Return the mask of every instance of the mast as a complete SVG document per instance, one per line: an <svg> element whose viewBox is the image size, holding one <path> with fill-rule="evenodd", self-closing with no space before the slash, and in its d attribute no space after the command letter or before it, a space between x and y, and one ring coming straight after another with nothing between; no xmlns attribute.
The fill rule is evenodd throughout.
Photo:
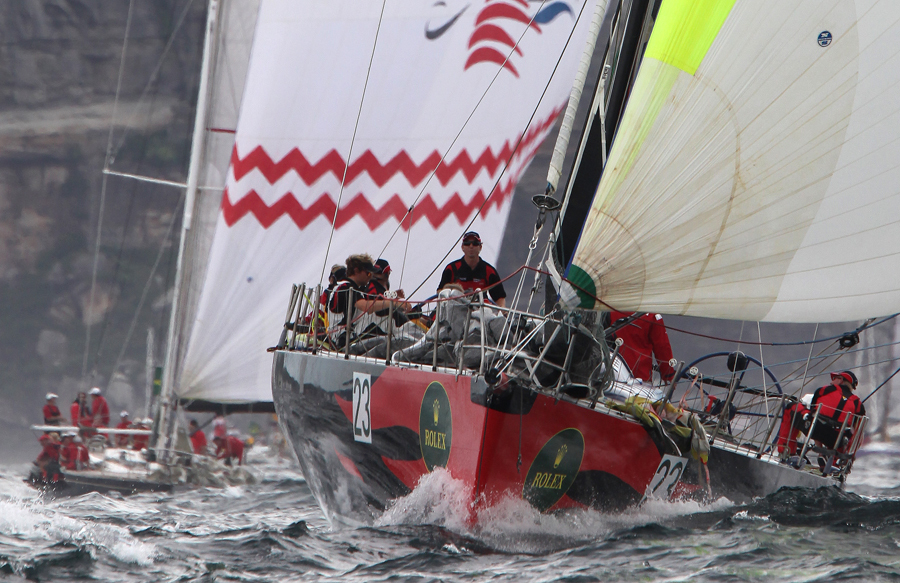
<svg viewBox="0 0 900 583"><path fill-rule="evenodd" d="M635 77L643 51L641 47L646 42L645 23L650 7L659 4L654 0L623 0L610 5L608 13L610 24L616 9L619 9L616 39L612 38L611 30L606 38L607 50L611 46L619 46L618 54L612 55L608 80L604 78L605 63L601 63L601 71L595 87L595 95L586 119L578 154L571 173L561 212L561 223L556 229L556 256L561 266L566 266L570 260L598 185L604 168L598 161L606 159L627 99L628 91ZM591 164L578 164L583 159L592 160ZM609 82L609 93L603 88Z"/></svg>
<svg viewBox="0 0 900 583"><path fill-rule="evenodd" d="M217 30L218 0L209 0L200 78L191 153L189 164L181 232L178 251L171 312L167 335L162 386L150 448L157 450L163 449L161 457L165 458L172 431L171 419L174 413L173 401L175 376L174 371L177 359L177 342L181 288L184 278L184 256L187 237L191 225L199 178L208 110L210 74L214 43Z"/></svg>
<svg viewBox="0 0 900 583"><path fill-rule="evenodd" d="M567 107L554 148L547 179L547 194L552 195L557 189L574 124L576 115L598 39L602 29L602 24L609 21L618 4L618 0L613 0L613 4L609 6L609 12L605 20L603 14L607 13L607 2L598 1L591 21L588 36L571 91ZM607 25L604 43L608 44L609 29Z"/></svg>

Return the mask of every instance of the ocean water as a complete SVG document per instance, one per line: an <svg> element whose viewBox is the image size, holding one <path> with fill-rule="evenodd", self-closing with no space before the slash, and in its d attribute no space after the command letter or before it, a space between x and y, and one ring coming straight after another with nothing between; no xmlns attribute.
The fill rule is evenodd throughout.
<svg viewBox="0 0 900 583"><path fill-rule="evenodd" d="M128 496L91 494L72 498L42 496L22 482L28 464L13 464L0 468L0 580L75 581L281 582L286 581L503 581L589 582L626 581L791 581L900 581L900 460L886 456L869 456L858 461L845 492L830 488L817 491L785 490L746 506L720 499L710 504L655 502L619 515L584 511L541 516L521 501L509 500L481 513L477 526L469 526L459 486L445 471L430 474L408 497L397 502L372 528L331 527L322 516L295 463L250 453L250 467L261 483L248 487L186 489L172 493Z"/></svg>

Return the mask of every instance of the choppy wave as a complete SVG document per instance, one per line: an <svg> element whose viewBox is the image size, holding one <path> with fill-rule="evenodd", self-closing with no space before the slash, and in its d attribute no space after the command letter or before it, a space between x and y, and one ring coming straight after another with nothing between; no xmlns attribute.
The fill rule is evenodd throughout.
<svg viewBox="0 0 900 583"><path fill-rule="evenodd" d="M541 515L520 499L504 499L474 510L468 504L461 484L443 469L426 476L408 496L394 503L372 527L333 528L325 521L296 467L268 461L251 467L262 475L259 484L129 496L91 494L75 498L44 498L20 482L26 467L0 469L0 576L59 581L90 579L109 581L511 581L899 581L900 500L890 495L898 473L885 470L878 480L857 479L853 492L827 488L816 491L787 489L748 505L735 505L723 499L710 504L649 502L628 512L613 514L576 510Z"/></svg>

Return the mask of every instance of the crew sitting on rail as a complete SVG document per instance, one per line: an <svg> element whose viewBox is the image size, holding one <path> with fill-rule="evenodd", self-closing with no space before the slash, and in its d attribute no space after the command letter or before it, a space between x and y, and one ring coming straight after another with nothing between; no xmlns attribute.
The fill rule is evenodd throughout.
<svg viewBox="0 0 900 583"><path fill-rule="evenodd" d="M56 403L58 396L54 393L50 392L46 394L46 403L43 407L43 412L44 424L57 426L63 424L63 417Z"/></svg>
<svg viewBox="0 0 900 583"><path fill-rule="evenodd" d="M865 408L858 396L854 394L858 384L858 380L855 374L850 370L831 373L832 384L821 387L814 392L808 416L811 421L815 415L817 406L821 406L810 436L827 448L845 452L849 446L855 428L853 423L856 418L865 415ZM857 416L847 420L848 413ZM842 425L845 427L844 435L840 435Z"/></svg>
<svg viewBox="0 0 900 583"><path fill-rule="evenodd" d="M372 258L367 254L350 255L346 261L346 278L335 287L329 302L329 319L333 326L337 324L332 340L339 348L346 344L346 329L347 325L354 322L357 312L367 314L390 308L404 312L408 311L408 303L402 300L384 299L375 299L368 297L365 293L369 282L376 269ZM349 299L351 292L355 298L352 304Z"/></svg>
<svg viewBox="0 0 900 583"><path fill-rule="evenodd" d="M321 336L327 327L327 316L329 299L333 290L337 283L345 278L346 268L340 264L333 264L328 277L328 286L324 289L319 297L318 307L319 329L318 331ZM312 320L313 312L306 315L304 323L311 327L313 324Z"/></svg>
<svg viewBox="0 0 900 583"><path fill-rule="evenodd" d="M75 431L64 433L60 450L60 462L65 469L72 470L79 470L86 469L89 465L89 457L88 450L78 438L76 433Z"/></svg>
<svg viewBox="0 0 900 583"><path fill-rule="evenodd" d="M366 289L367 297L376 300L406 299L403 289L394 291L390 289L389 277L391 272L390 266L387 260L380 258L374 263L375 269ZM388 320L390 310L386 308L362 316L353 325L361 337L376 336L384 336L390 328ZM409 321L403 310L395 310L393 314L393 325L396 329Z"/></svg>
<svg viewBox="0 0 900 583"><path fill-rule="evenodd" d="M786 402L785 408L780 426L776 444L778 453L784 458L788 456L797 456L798 439L801 433L806 433L809 428L808 416L812 395L808 394L803 396L799 401Z"/></svg>
<svg viewBox="0 0 900 583"><path fill-rule="evenodd" d="M120 422L117 424L116 429L129 429L132 425L127 411L124 410L120 412ZM127 434L116 434L115 441L116 446L122 448L127 448L131 440L131 436Z"/></svg>

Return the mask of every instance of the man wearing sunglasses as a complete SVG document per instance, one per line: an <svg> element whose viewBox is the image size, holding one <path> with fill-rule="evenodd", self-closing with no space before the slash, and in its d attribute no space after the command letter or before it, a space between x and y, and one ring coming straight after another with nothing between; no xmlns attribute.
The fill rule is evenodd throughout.
<svg viewBox="0 0 900 583"><path fill-rule="evenodd" d="M480 254L482 247L482 241L478 232L470 231L463 235L462 244L463 257L447 265L443 271L438 291L448 284L455 283L461 285L466 294L481 289L487 289L490 297L498 306L505 307L506 294L496 269L491 265L480 258Z"/></svg>
<svg viewBox="0 0 900 583"><path fill-rule="evenodd" d="M858 383L856 375L850 370L830 373L832 384L821 387L814 392L811 404L810 420L819 406L819 418L811 436L829 448L843 449L846 444L838 441L840 427L844 425L846 417L850 414L857 416L865 416L865 409L861 401L855 393ZM848 430L853 427L854 418L848 421L846 426Z"/></svg>

